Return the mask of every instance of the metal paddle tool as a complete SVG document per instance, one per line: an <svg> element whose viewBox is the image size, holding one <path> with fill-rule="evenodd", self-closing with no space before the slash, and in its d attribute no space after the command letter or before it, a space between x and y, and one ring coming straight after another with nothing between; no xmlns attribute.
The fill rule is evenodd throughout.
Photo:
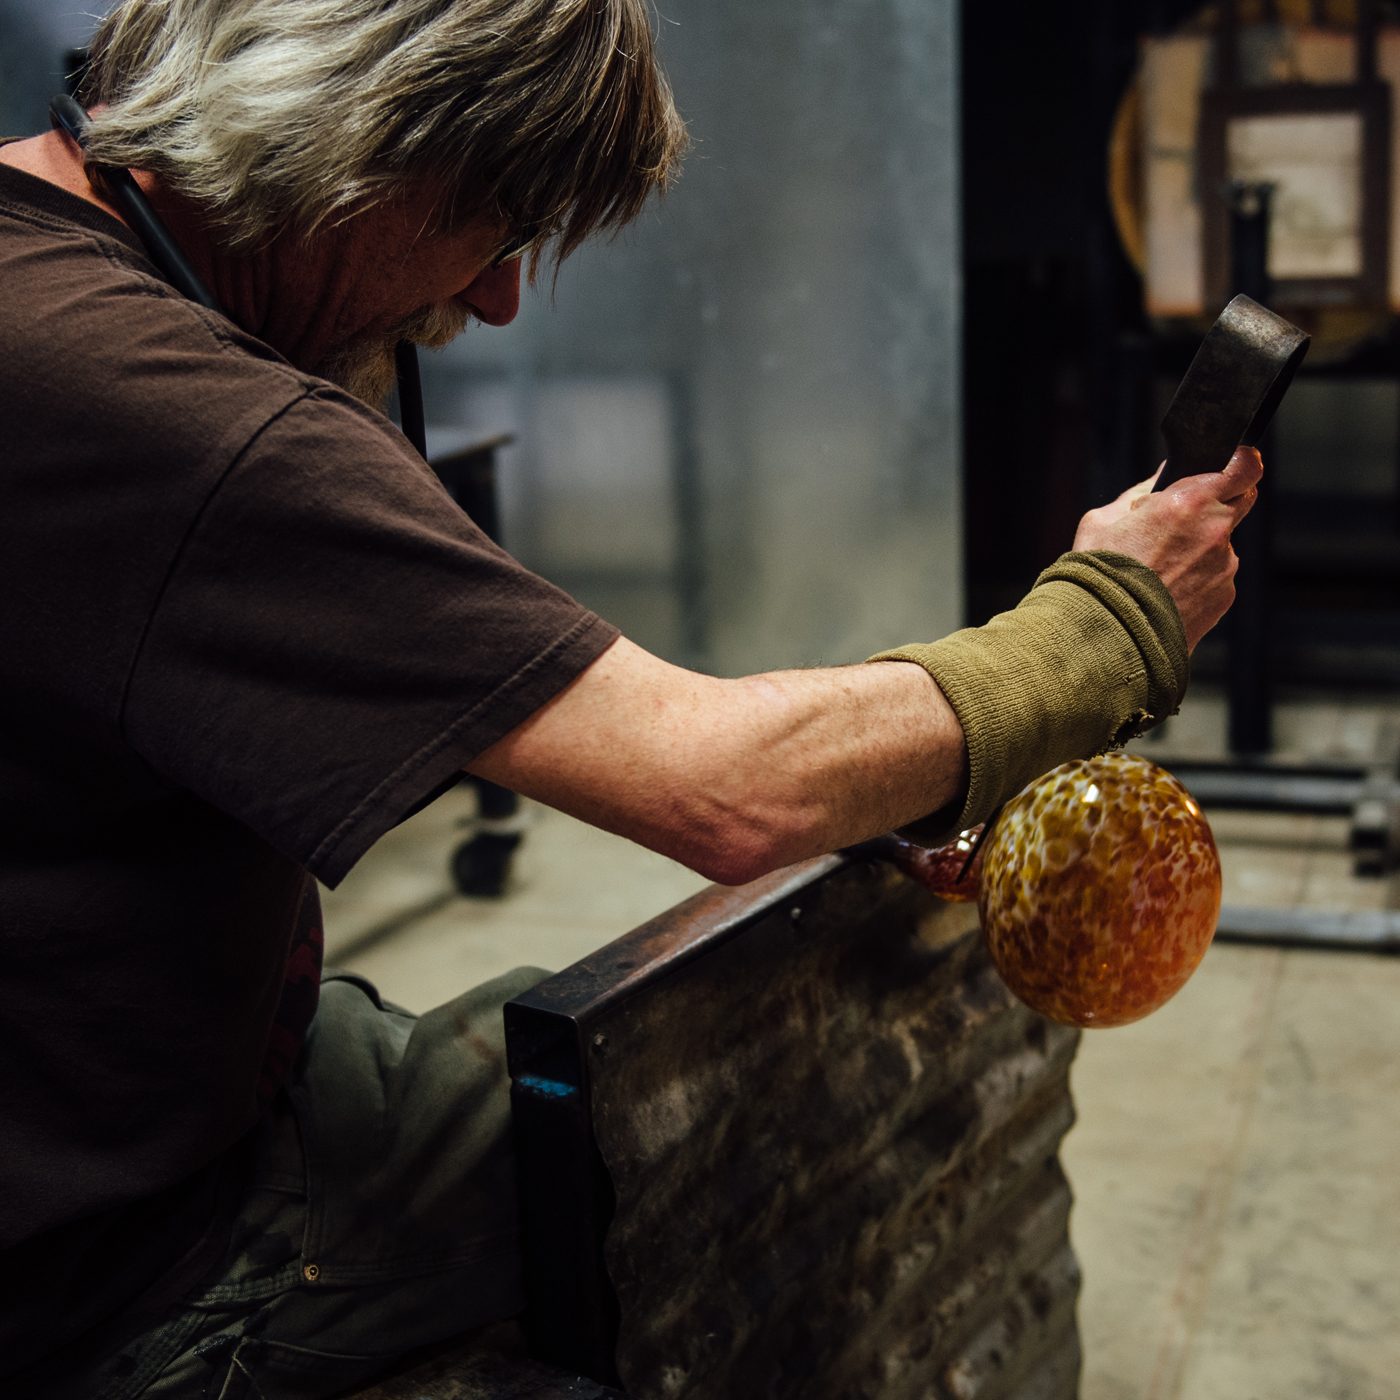
<svg viewBox="0 0 1400 1400"><path fill-rule="evenodd" d="M1204 339L1177 390L1160 426L1167 446L1167 461L1153 489L1157 492L1186 476L1223 470L1237 447L1258 445L1309 348L1310 337L1293 324L1246 296L1238 295L1227 306Z"/></svg>
<svg viewBox="0 0 1400 1400"><path fill-rule="evenodd" d="M1186 476L1224 470L1237 447L1259 444L1309 347L1310 337L1296 326L1248 297L1240 294L1231 301L1208 332L1177 389L1160 427L1167 446L1167 459L1153 490L1157 492ZM847 849L853 854L897 861L902 849L911 844L892 833ZM962 832L958 839L966 854L958 879L963 880L1002 812L998 806L978 833Z"/></svg>

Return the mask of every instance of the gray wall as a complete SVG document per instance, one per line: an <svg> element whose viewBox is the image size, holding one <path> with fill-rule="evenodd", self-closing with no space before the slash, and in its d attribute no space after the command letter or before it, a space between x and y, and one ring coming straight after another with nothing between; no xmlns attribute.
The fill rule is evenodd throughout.
<svg viewBox="0 0 1400 1400"><path fill-rule="evenodd" d="M664 58L697 145L672 196L614 244L583 250L564 268L554 299L538 293L509 330L477 329L429 363L431 415L447 443L453 426L520 434L506 458L508 541L525 559L599 607L646 645L724 672L859 658L882 644L944 632L961 621L958 194L955 11L953 0L669 0L660 23Z"/></svg>
<svg viewBox="0 0 1400 1400"><path fill-rule="evenodd" d="M516 434L502 461L506 543L662 654L724 672L858 658L883 645L946 632L961 620L957 102L955 0L669 0L659 20L665 62L697 142L680 187L620 240L576 254L557 283L529 294L519 321L504 331L481 327L425 363L432 447L441 451L488 433ZM9 131L36 129L59 74L61 49L82 39L88 21L61 0L0 0L0 115Z"/></svg>
<svg viewBox="0 0 1400 1400"><path fill-rule="evenodd" d="M63 58L68 50L84 43L94 24L91 16L110 8L110 0L85 4L80 0L0 0L0 136L28 135L47 126L47 98L63 89Z"/></svg>

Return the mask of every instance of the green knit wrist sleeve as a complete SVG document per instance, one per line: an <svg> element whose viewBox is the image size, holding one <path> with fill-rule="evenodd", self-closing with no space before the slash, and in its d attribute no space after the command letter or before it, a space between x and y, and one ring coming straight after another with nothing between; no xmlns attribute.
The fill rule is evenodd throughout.
<svg viewBox="0 0 1400 1400"><path fill-rule="evenodd" d="M943 691L963 727L968 751L969 789L959 814L938 814L933 820L939 834L976 825L1036 777L1063 762L1104 752L1147 730L1177 710L1188 683L1189 661L1184 630L1175 605L1157 573L1130 557L1107 551L1067 553L1041 575L1017 608L933 643L910 645L875 655L870 661L902 660L923 666ZM921 823L916 836L929 840L936 833Z"/></svg>

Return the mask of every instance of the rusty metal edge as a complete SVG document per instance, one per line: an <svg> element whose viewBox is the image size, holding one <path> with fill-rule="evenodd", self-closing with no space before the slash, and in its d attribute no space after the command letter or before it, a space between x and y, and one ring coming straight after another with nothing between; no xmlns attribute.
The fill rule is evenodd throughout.
<svg viewBox="0 0 1400 1400"><path fill-rule="evenodd" d="M583 1021L606 1011L678 967L724 943L809 886L856 862L842 855L828 855L790 867L740 887L711 886L539 984L510 1004L520 1010Z"/></svg>

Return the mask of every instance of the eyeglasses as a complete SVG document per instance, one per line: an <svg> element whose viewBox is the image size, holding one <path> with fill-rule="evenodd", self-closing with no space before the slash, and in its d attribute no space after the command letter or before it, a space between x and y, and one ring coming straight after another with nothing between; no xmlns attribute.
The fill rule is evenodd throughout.
<svg viewBox="0 0 1400 1400"><path fill-rule="evenodd" d="M502 250L491 259L490 267L496 268L513 261L519 261L532 253L546 242L550 235L548 230L531 234L520 234L507 241Z"/></svg>

